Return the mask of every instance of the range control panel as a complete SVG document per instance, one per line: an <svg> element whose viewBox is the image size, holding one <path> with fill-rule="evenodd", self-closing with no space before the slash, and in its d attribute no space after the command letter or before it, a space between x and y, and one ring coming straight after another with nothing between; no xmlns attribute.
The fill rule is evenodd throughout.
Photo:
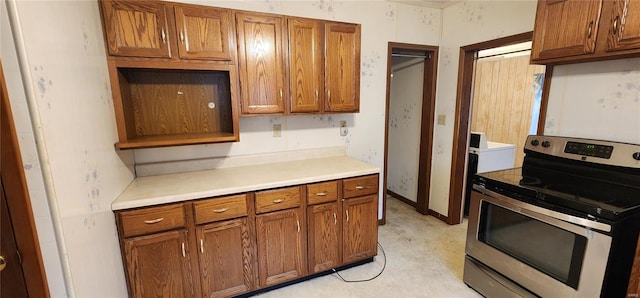
<svg viewBox="0 0 640 298"><path fill-rule="evenodd" d="M627 143L599 140L553 136L529 135L525 144L525 152L532 151L549 155L570 159L603 164L627 167L640 168L640 145Z"/></svg>

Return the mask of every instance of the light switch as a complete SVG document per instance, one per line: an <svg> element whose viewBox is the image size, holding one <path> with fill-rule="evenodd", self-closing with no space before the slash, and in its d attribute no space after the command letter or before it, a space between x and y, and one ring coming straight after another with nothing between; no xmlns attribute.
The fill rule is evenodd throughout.
<svg viewBox="0 0 640 298"><path fill-rule="evenodd" d="M281 124L273 124L273 137L281 137Z"/></svg>
<svg viewBox="0 0 640 298"><path fill-rule="evenodd" d="M446 115L442 114L441 114L437 116L437 124L440 125L446 125Z"/></svg>

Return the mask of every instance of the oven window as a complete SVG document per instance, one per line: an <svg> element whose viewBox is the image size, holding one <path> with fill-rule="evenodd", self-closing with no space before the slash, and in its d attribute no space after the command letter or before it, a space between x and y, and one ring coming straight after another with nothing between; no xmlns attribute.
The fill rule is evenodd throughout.
<svg viewBox="0 0 640 298"><path fill-rule="evenodd" d="M577 290L581 269L586 247L587 239L584 237L504 208L483 201L478 239L483 242L556 279Z"/></svg>

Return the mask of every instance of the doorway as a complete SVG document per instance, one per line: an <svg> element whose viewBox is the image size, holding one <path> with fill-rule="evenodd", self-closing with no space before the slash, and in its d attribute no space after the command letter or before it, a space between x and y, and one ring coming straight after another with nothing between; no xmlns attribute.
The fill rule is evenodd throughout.
<svg viewBox="0 0 640 298"><path fill-rule="evenodd" d="M431 162L435 105L435 96L438 47L425 45L395 43L389 42L388 47L387 84L385 118L384 171L383 191L414 207L420 213L429 215L429 195L431 175ZM383 200L383 212L382 225L386 220L386 195Z"/></svg>
<svg viewBox="0 0 640 298"><path fill-rule="evenodd" d="M1 63L0 64L0 193L0 229L2 238L0 242L0 257L4 257L5 267L0 266L0 297L49 297L50 295L48 287L29 197L18 142Z"/></svg>
<svg viewBox="0 0 640 298"><path fill-rule="evenodd" d="M459 67L454 130L452 162L451 169L448 213L447 224L459 224L462 220L462 202L464 198L466 176L465 173L467 161L467 149L469 141L471 110L471 101L473 89L474 67L478 51L531 41L533 33L529 32L520 34L506 37L461 47ZM537 134L543 134L544 130L544 126L550 82L553 70L552 66L546 67L541 97L537 128Z"/></svg>

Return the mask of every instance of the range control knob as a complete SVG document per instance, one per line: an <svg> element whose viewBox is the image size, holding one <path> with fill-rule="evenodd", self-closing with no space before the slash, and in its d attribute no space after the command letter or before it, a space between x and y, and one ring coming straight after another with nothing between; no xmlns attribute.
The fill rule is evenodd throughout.
<svg viewBox="0 0 640 298"><path fill-rule="evenodd" d="M531 141L531 145L534 146L538 146L540 142L538 141L540 140L534 139Z"/></svg>
<svg viewBox="0 0 640 298"><path fill-rule="evenodd" d="M640 160L640 152L637 152L633 153L632 157L634 158L632 159L639 160Z"/></svg>
<svg viewBox="0 0 640 298"><path fill-rule="evenodd" d="M551 143L548 141L543 141L542 143L542 147L546 147L544 148L550 147Z"/></svg>

